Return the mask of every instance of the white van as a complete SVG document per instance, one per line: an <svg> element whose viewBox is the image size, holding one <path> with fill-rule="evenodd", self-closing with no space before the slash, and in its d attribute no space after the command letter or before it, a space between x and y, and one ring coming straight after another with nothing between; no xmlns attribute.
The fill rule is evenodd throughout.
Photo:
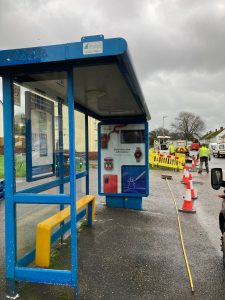
<svg viewBox="0 0 225 300"><path fill-rule="evenodd" d="M209 143L208 147L210 151L210 154L213 155L213 150L217 149L216 148L217 143Z"/></svg>
<svg viewBox="0 0 225 300"><path fill-rule="evenodd" d="M213 146L214 150L213 148L213 156L216 157L214 156L220 157L225 156L225 143L221 143L219 144L215 144L217 145Z"/></svg>

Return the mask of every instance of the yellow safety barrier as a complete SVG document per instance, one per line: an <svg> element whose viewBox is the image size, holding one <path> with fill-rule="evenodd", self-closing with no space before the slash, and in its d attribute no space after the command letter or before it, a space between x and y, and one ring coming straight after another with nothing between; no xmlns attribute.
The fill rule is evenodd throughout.
<svg viewBox="0 0 225 300"><path fill-rule="evenodd" d="M151 149L149 151L149 163L151 166L164 167L170 168L178 170L183 170L185 163L185 156L184 154L176 153L176 155L175 156L171 155L166 155L160 154L157 150Z"/></svg>
<svg viewBox="0 0 225 300"><path fill-rule="evenodd" d="M37 225L36 234L36 253L35 262L36 266L47 267L49 267L50 263L51 238L51 234L52 230L65 220L70 217L70 206L69 206L42 222ZM94 220L95 216L95 196L91 195L86 195L76 202L76 210L77 212L81 210L85 205L86 207L86 217L88 220L88 205L91 201L92 203L92 220Z"/></svg>

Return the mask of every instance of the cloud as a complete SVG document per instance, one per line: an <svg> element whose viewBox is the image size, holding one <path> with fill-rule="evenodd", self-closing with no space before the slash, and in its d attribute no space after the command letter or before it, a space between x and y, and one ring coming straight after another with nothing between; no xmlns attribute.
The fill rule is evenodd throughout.
<svg viewBox="0 0 225 300"><path fill-rule="evenodd" d="M165 121L168 125L180 111L186 110L197 113L206 121L207 129L225 125L222 106L223 106L225 95L225 87L224 83L225 75L225 2L220 0L144 0L140 1L132 0L115 1L103 0L82 1L64 0L22 0L18 1L8 0L0 0L0 32L2 49L26 47L79 41L81 37L87 35L104 34L106 38L122 36L127 39L133 62L141 85L152 116L151 127L162 126L162 115L169 115Z"/></svg>

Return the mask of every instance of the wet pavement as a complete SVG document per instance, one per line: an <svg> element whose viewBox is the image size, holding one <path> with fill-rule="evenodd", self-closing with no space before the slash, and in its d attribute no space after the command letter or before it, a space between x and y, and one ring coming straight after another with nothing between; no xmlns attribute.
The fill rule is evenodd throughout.
<svg viewBox="0 0 225 300"><path fill-rule="evenodd" d="M193 279L195 292L192 296L179 236L175 209L165 180L161 179L161 174L168 174L173 176L173 180L169 181L172 190L179 207L182 205L185 188L180 182L182 174L177 172L161 170L150 170L150 191L151 195L143 200L143 211L136 211L121 209L109 208L105 206L103 197L97 197L97 205L96 220L91 228L84 226L79 229L78 246L79 278L79 299L205 299L225 299L225 271L222 264L222 253L220 249L220 233L218 225L218 215L221 205L221 201L217 196L220 191L214 191L210 185L210 175L193 173L194 185L198 192L199 198L193 202L197 212L197 214L184 214L180 213L181 223L186 250ZM18 290L21 299L25 300L36 299L74 299L74 292L68 287L19 283ZM56 245L53 250L52 267L57 268L70 268L70 242L69 238L64 246ZM2 277L4 270L4 245L1 237L0 250L0 299L4 299L4 281ZM2 235L4 215L1 208L4 204L0 202L0 229ZM214 158L210 165L220 166L223 160ZM97 182L92 180L91 193L97 193ZM91 178L95 178L97 170L91 169Z"/></svg>

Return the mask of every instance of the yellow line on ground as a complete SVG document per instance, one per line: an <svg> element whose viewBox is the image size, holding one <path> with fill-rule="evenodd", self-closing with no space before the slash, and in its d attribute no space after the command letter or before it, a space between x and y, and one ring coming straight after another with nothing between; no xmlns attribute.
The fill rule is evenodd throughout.
<svg viewBox="0 0 225 300"><path fill-rule="evenodd" d="M178 223L179 231L180 238L183 251L185 261L187 269L189 279L192 292L193 294L194 292L194 287L191 273L188 261L184 244L183 236L182 232L180 219L178 211L178 209L177 205L176 200L172 192L171 188L169 184L168 179L166 179L167 184L170 191L170 193L172 197L176 211Z"/></svg>

